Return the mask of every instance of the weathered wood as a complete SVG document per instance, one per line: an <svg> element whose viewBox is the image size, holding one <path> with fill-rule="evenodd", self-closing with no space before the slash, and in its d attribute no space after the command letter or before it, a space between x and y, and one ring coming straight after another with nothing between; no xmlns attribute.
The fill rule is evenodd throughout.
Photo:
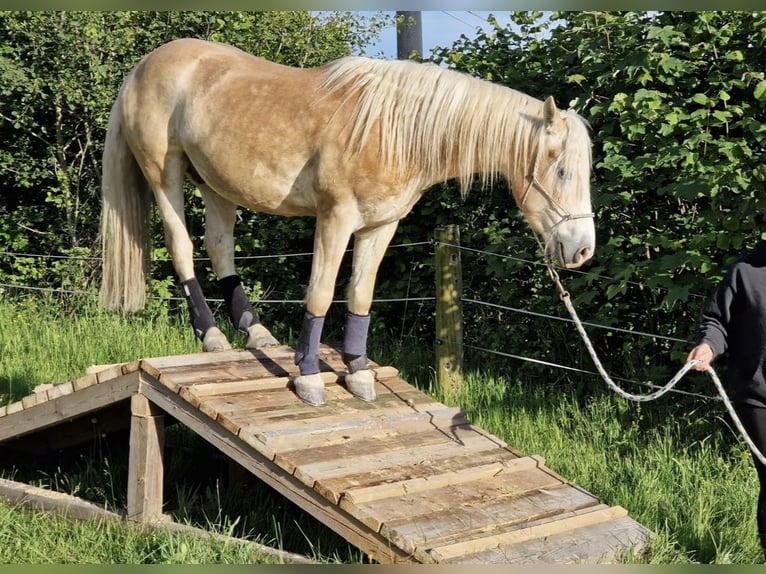
<svg viewBox="0 0 766 574"><path fill-rule="evenodd" d="M258 430L256 425L252 425L253 435L262 442L284 451L315 448L348 442L364 437L381 437L410 432L420 429L440 429L470 423L462 409L452 408L445 408L428 412L419 412L409 408L398 410L392 409L370 412L367 416L350 418L331 415L314 420L312 425L294 425L287 427Z"/></svg>
<svg viewBox="0 0 766 574"><path fill-rule="evenodd" d="M378 468L351 474L324 479L314 487L325 496L338 503L346 492L357 488L361 488L421 477L426 477L452 470L458 471L491 462L513 460L521 456L507 448L493 449L454 456L450 454L440 458L434 457L430 458L430 464L422 464L416 459L394 466ZM540 465L545 463L541 458L537 457L540 461Z"/></svg>
<svg viewBox="0 0 766 574"><path fill-rule="evenodd" d="M463 410L446 406L400 379L396 369L371 363L376 375L377 401L367 403L354 398L344 386L345 368L338 347L322 346L321 370L329 405L323 408L310 407L298 399L294 391L294 351L288 347L148 359L94 368L92 373L69 383L48 386L0 411L0 444L22 448L27 444L54 444L48 440L67 437L64 442L90 439L109 430L99 417L131 430L128 507L131 518L143 521L162 520L162 437L165 417L184 424L231 458L231 462L262 480L380 562L418 561L447 563L524 561L524 549L531 548L528 559L544 562L541 556L575 557L580 537L588 560L609 556L644 541L651 533L627 516L613 517L597 499L546 467L541 457L524 457L497 437L471 424ZM598 544L613 523L620 537L617 542ZM558 541L552 552L548 540Z"/></svg>
<svg viewBox="0 0 766 574"><path fill-rule="evenodd" d="M444 396L456 396L463 383L463 326L462 303L462 275L459 226L449 225L435 230L435 266L436 274L435 279L436 301L435 323L436 333L436 369L437 381Z"/></svg>
<svg viewBox="0 0 766 574"><path fill-rule="evenodd" d="M315 482L331 477L357 473L409 461L415 458L425 463L432 457L443 457L450 453L456 455L483 450L498 448L497 444L469 428L455 427L453 431L457 438L451 439L440 433L418 443L414 439L411 445L400 442L398 450L390 450L380 447L373 452L366 452L361 447L351 458L333 459L324 458L320 460L308 453L293 452L284 454L284 460L296 467L295 476L305 484L313 486Z"/></svg>
<svg viewBox="0 0 766 574"><path fill-rule="evenodd" d="M622 507L617 506L613 507L605 507L598 510L582 513L573 513L570 517L527 528L492 535L481 538L432 549L429 554L435 562L444 562L462 556L496 548L502 545L517 544L531 540L547 537L570 530L611 521L624 517L627 513Z"/></svg>
<svg viewBox="0 0 766 574"><path fill-rule="evenodd" d="M55 385L47 391L47 399L52 400L62 396L70 394L74 391L73 386L71 382L68 382Z"/></svg>
<svg viewBox="0 0 766 574"><path fill-rule="evenodd" d="M164 439L164 414L141 394L135 394L131 400L131 421L127 507L128 518L143 523L154 523L162 520L164 465L163 461Z"/></svg>
<svg viewBox="0 0 766 574"><path fill-rule="evenodd" d="M40 430L103 408L112 404L129 398L137 392L139 377L139 373L135 372L121 377L109 384L97 384L60 397L53 401L49 400L43 403L32 406L24 411L21 402L16 403L18 408L10 409L14 405L9 405L5 416L0 417L0 442L19 437L31 432Z"/></svg>
<svg viewBox="0 0 766 574"><path fill-rule="evenodd" d="M454 522L460 522L460 527L464 530L480 525L496 524L499 517L487 512L484 507L492 500L507 500L541 488L554 489L562 486L561 482L540 469L528 469L517 472L512 480L486 480L479 483L464 484L460 483L428 492L382 499L363 504L355 505L343 497L340 501L341 507L357 516L364 517L365 523L382 531L399 522L410 522L414 523L427 522L432 514L439 517L436 523L441 530L441 522L447 521L443 528ZM455 520L453 516L460 516L464 518Z"/></svg>
<svg viewBox="0 0 766 574"><path fill-rule="evenodd" d="M373 559L386 563L403 562L411 562L412 558L377 533L370 530L353 517L343 512L325 498L303 485L241 440L218 425L212 424L209 418L198 411L190 409L182 399L159 384L155 384L149 379L142 386L142 393L172 416L193 430L203 438L247 469L260 479L350 542L364 551Z"/></svg>
<svg viewBox="0 0 766 574"><path fill-rule="evenodd" d="M539 467L539 461L531 457L525 457L508 462L496 462L457 471L449 471L425 477L417 477L391 483L376 485L347 491L344 495L345 499L352 504L357 505L385 498L405 496L464 483L493 478L502 473L515 472Z"/></svg>
<svg viewBox="0 0 766 574"><path fill-rule="evenodd" d="M512 493L496 498L483 494L481 487L470 493L451 493L455 500L451 508L441 502L447 499L439 493L433 493L432 499L438 501L432 510L428 509L422 515L422 505L410 515L394 515L389 512L380 532L405 549L414 553L423 561L432 561L428 552L432 547L447 545L495 532L525 529L541 521L549 521L564 517L569 513L600 506L597 498L570 485L554 484L545 489L534 488L522 493ZM378 505L375 509L378 513L386 510Z"/></svg>

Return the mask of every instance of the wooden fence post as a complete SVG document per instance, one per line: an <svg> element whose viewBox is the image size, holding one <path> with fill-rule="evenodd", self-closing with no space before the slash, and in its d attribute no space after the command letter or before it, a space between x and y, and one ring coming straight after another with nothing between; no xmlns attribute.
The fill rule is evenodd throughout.
<svg viewBox="0 0 766 574"><path fill-rule="evenodd" d="M455 224L435 229L436 248L435 254L436 324L436 339L435 344L437 379L440 389L445 396L455 396L463 384L463 326L462 303L462 274L459 227Z"/></svg>

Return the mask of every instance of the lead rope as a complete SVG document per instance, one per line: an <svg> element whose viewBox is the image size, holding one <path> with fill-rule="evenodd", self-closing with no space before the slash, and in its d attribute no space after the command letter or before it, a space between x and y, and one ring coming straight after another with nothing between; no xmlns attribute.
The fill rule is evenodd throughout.
<svg viewBox="0 0 766 574"><path fill-rule="evenodd" d="M562 284L557 272L550 264L546 264L549 273L559 291L561 299L564 303L577 328L597 370L603 379L611 389L625 399L636 402L646 402L655 400L672 389L698 361L692 360L685 364L671 379L667 384L655 392L644 395L639 395L628 393L618 386L609 376L603 367L593 346L572 304L570 295ZM744 428L729 399L717 374L712 367L708 365L706 372L711 378L729 413L737 428L752 452L765 467L766 465L766 458L756 446Z"/></svg>

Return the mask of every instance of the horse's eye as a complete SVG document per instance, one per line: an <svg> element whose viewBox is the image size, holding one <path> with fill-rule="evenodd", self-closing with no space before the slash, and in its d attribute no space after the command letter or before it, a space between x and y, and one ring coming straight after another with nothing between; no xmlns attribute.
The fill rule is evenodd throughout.
<svg viewBox="0 0 766 574"><path fill-rule="evenodd" d="M564 179L566 175L566 173L564 169L563 168L559 168L557 172L557 175L560 179Z"/></svg>

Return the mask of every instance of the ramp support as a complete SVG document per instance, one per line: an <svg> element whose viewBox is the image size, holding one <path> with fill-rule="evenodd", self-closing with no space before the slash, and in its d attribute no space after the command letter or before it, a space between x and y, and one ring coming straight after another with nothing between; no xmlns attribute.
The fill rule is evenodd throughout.
<svg viewBox="0 0 766 574"><path fill-rule="evenodd" d="M162 411L141 394L136 394L131 399L131 416L128 493L127 500L127 514L129 519L142 523L152 523L162 521L164 464L163 462L165 417Z"/></svg>

